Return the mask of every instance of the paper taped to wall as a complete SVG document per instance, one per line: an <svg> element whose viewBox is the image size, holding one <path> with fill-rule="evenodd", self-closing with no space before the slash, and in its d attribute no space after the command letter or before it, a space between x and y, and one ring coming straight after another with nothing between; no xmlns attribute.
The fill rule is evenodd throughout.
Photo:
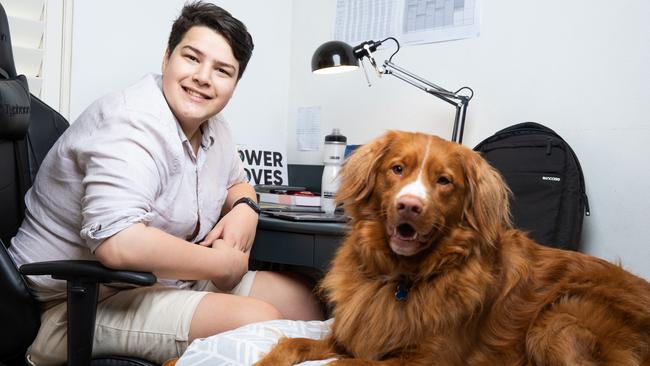
<svg viewBox="0 0 650 366"><path fill-rule="evenodd" d="M333 39L344 41L353 46L367 40L381 40L391 36L397 38L403 44L416 44L438 42L479 36L480 6L480 0L337 0L334 31Z"/></svg>

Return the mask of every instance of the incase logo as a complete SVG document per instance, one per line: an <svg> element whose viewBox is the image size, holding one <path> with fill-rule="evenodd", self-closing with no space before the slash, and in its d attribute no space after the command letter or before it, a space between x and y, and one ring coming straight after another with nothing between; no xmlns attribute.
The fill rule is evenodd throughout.
<svg viewBox="0 0 650 366"><path fill-rule="evenodd" d="M557 181L557 182L561 181L561 178L559 177L546 176L542 176L542 180L549 181Z"/></svg>

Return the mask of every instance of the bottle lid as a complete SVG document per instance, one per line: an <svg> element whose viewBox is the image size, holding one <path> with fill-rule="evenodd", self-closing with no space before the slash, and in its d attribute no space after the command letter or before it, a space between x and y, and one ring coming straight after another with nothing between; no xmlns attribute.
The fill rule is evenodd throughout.
<svg viewBox="0 0 650 366"><path fill-rule="evenodd" d="M342 135L340 132L339 128L334 128L331 134L325 136L325 142L328 143L345 143L348 141L347 140L346 136Z"/></svg>

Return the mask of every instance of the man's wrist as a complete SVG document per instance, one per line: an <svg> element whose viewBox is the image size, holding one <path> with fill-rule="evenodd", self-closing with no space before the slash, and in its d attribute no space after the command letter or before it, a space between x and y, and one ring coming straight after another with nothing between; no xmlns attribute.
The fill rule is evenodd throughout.
<svg viewBox="0 0 650 366"><path fill-rule="evenodd" d="M251 208L255 213L260 214L260 208L258 204L254 200L249 197L241 197L233 203L231 209L240 204L244 204Z"/></svg>

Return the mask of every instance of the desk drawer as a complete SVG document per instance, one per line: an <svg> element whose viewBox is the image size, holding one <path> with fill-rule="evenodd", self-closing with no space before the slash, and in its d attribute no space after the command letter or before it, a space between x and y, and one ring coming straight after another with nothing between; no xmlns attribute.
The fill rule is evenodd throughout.
<svg viewBox="0 0 650 366"><path fill-rule="evenodd" d="M284 231L258 230L256 236L252 251L252 257L256 260L278 263L307 266L313 267L314 263L314 249L315 239L314 235L298 233L293 233Z"/></svg>
<svg viewBox="0 0 650 366"><path fill-rule="evenodd" d="M343 240L343 236L326 235L320 235L315 237L314 256L314 267L315 267L325 272L329 269L331 260L332 260L336 251L342 242Z"/></svg>

